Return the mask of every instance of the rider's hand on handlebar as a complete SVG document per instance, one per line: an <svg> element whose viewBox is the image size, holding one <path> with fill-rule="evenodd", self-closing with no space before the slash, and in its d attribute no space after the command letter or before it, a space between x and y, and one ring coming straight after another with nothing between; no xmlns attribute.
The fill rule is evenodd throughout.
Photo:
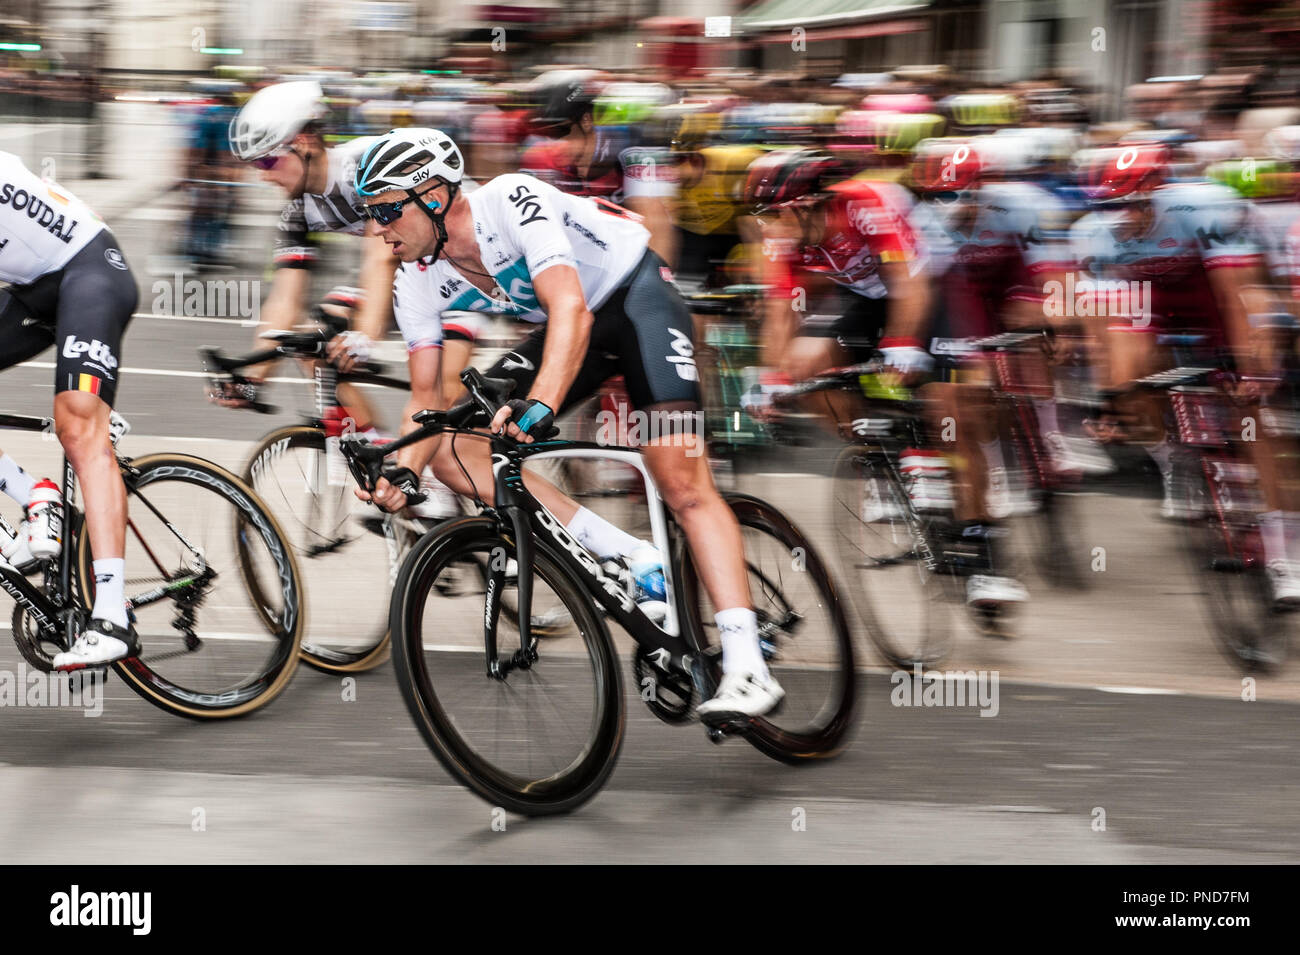
<svg viewBox="0 0 1300 955"><path fill-rule="evenodd" d="M903 384L910 384L933 368L933 357L917 343L910 340L885 338L881 340L879 348L886 365L899 376Z"/></svg>
<svg viewBox="0 0 1300 955"><path fill-rule="evenodd" d="M363 332L349 331L335 337L327 347L327 358L340 372L347 373L369 361L373 343Z"/></svg>
<svg viewBox="0 0 1300 955"><path fill-rule="evenodd" d="M219 379L212 382L208 391L209 400L223 407L230 408L248 408L257 403L260 381L249 379L240 380L228 379Z"/></svg>
<svg viewBox="0 0 1300 955"><path fill-rule="evenodd" d="M490 427L494 433L503 434L523 443L531 443L536 439L544 440L559 432L554 426L554 411L543 402L533 399L514 399L502 406L493 418Z"/></svg>
<svg viewBox="0 0 1300 955"><path fill-rule="evenodd" d="M374 503L387 513L396 513L408 506L409 500L408 495L419 495L420 478L409 468L397 468L386 471L377 481L373 493L358 487L354 492L360 500Z"/></svg>

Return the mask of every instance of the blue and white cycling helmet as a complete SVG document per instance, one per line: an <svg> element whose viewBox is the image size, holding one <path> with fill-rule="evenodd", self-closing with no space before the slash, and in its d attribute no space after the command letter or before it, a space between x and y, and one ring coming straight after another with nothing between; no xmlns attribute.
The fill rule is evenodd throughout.
<svg viewBox="0 0 1300 955"><path fill-rule="evenodd" d="M454 189L463 179L464 161L460 151L448 134L436 129L415 127L394 129L380 137L366 149L358 161L354 177L356 190L361 197L369 197L396 190L412 192L419 186L440 181Z"/></svg>

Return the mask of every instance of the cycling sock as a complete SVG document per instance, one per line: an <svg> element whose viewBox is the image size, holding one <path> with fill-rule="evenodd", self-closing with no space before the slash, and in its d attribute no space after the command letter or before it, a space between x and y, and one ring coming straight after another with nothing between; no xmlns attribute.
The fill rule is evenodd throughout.
<svg viewBox="0 0 1300 955"><path fill-rule="evenodd" d="M1147 452L1157 465L1160 471L1164 483L1168 488L1172 473L1172 465L1173 447L1166 438L1159 443L1147 448Z"/></svg>
<svg viewBox="0 0 1300 955"><path fill-rule="evenodd" d="M1056 400L1048 398L1037 398L1033 401L1041 432L1045 435L1060 431Z"/></svg>
<svg viewBox="0 0 1300 955"><path fill-rule="evenodd" d="M1005 462L1003 454L1001 440L995 440L988 442L980 442L979 446L984 457L987 472L991 472L999 468L1005 468Z"/></svg>
<svg viewBox="0 0 1300 955"><path fill-rule="evenodd" d="M584 507L580 506L566 528L581 545L602 559L625 556L632 553L641 543L637 538L631 536Z"/></svg>
<svg viewBox="0 0 1300 955"><path fill-rule="evenodd" d="M1276 560L1283 560L1287 559L1286 534L1284 522L1284 512L1276 510L1259 514L1260 533L1264 551L1265 563L1269 564Z"/></svg>
<svg viewBox="0 0 1300 955"><path fill-rule="evenodd" d="M751 609L741 607L719 611L714 615L721 637L724 673L750 673L764 680L770 676L758 642L756 613Z"/></svg>
<svg viewBox="0 0 1300 955"><path fill-rule="evenodd" d="M124 628L128 626L128 619L125 607L124 588L124 558L105 558L93 561L93 570L95 578L96 593L92 617L102 618Z"/></svg>
<svg viewBox="0 0 1300 955"><path fill-rule="evenodd" d="M1296 560L1300 558L1300 513L1294 512L1283 512L1286 549L1288 559Z"/></svg>
<svg viewBox="0 0 1300 955"><path fill-rule="evenodd" d="M30 501L31 493L36 481L19 466L6 452L0 455L0 489L21 506L25 507Z"/></svg>

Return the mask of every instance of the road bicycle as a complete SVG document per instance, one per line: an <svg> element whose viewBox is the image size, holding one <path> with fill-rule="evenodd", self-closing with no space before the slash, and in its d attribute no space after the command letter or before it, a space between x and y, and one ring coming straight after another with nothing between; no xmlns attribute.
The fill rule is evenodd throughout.
<svg viewBox="0 0 1300 955"><path fill-rule="evenodd" d="M1243 433L1270 425L1256 420L1257 414L1248 403L1236 399L1228 388L1242 379L1228 369L1225 361L1210 360L1200 365L1181 365L1132 382L1124 391L1166 392L1170 425L1167 432L1175 443L1174 464L1175 493L1183 497L1187 519L1181 521L1184 549L1199 589L1211 632L1222 652L1244 671L1275 671L1287 658L1291 634L1295 627L1295 614L1275 604L1270 586L1258 515L1267 509L1260 489L1260 474L1247 452ZM1267 409L1258 414L1261 419L1278 417ZM1289 438L1295 440L1294 423Z"/></svg>
<svg viewBox="0 0 1300 955"><path fill-rule="evenodd" d="M592 797L605 784L617 760L625 726L625 705L618 657L606 620L619 624L634 639L633 674L641 698L657 718L674 725L688 721L698 701L713 696L721 675L721 651L711 608L685 540L667 514L639 451L563 440L523 443L469 429L490 420L515 385L509 380L485 379L472 368L460 376L471 398L450 411L423 410L414 417L421 427L394 443L374 447L358 435L345 436L341 445L359 484L373 488L388 452L437 434L452 442L484 440L491 442L496 505L479 504L481 513L448 520L420 538L402 565L390 608L394 663L404 700L423 737L447 772L489 803L531 816L570 811ZM707 726L715 743L737 734L773 758L794 763L832 757L844 747L852 722L857 692L850 634L830 575L808 539L776 509L752 496L726 495L745 536L746 562L764 655L788 694L779 715ZM637 468L645 478L654 542L663 554L667 612L661 628L642 611L626 580L605 570L526 489L524 462L567 456L603 457ZM539 641L530 620L557 607L569 621L567 633ZM519 608L511 620L501 609L508 601Z"/></svg>
<svg viewBox="0 0 1300 955"><path fill-rule="evenodd" d="M301 583L295 558L274 517L241 479L211 462L185 454L159 453L136 458L116 455L127 494L125 569L128 607L142 647L140 655L111 664L130 688L161 709L198 720L243 716L269 703L283 690L296 668L303 627ZM83 516L76 506L77 477L65 457L62 473L64 543L59 556L40 562L38 583L0 561L0 585L16 602L11 631L22 657L39 670L52 672L54 655L72 646L88 622L94 599L93 556ZM0 413L0 428L52 434L50 419ZM130 427L114 412L113 445ZM13 537L15 529L0 516L0 529Z"/></svg>

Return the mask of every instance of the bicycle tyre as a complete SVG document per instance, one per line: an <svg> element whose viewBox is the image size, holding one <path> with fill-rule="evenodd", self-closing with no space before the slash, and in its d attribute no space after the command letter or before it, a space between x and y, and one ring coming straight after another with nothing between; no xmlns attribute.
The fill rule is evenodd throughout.
<svg viewBox="0 0 1300 955"><path fill-rule="evenodd" d="M1243 560L1241 554L1229 555L1227 542L1232 537L1236 546L1250 546L1240 526L1225 523L1220 517L1208 484L1209 478L1201 473L1190 488L1193 509L1203 509L1204 517L1183 523L1184 547L1192 570L1200 581L1201 600L1209 629L1218 647L1228 660L1245 672L1267 673L1276 671L1284 662L1288 654L1290 614L1272 609L1271 589L1263 569L1262 554L1254 560Z"/></svg>
<svg viewBox="0 0 1300 955"><path fill-rule="evenodd" d="M513 555L513 546L502 536L500 526L490 517L465 517L449 521L418 541L401 568L392 603L393 660L402 696L419 731L441 765L457 780L489 803L523 815L538 816L570 812L597 794L615 767L623 736L626 706L613 641L587 593L575 582L547 542L536 539L535 576L557 595L572 616L593 663L597 696L592 737L579 759L561 771L539 779L525 779L499 767L481 756L465 739L434 688L424 646L424 619L440 570L487 548L503 547Z"/></svg>
<svg viewBox="0 0 1300 955"><path fill-rule="evenodd" d="M160 453L131 460L131 471L124 475L128 498L128 522L131 518L130 501L155 482L173 480L210 489L236 509L236 550L242 550L239 540L249 533L257 534L274 563L283 601L282 620L273 619L259 602L258 617L264 624L271 620L274 648L264 668L234 689L218 694L199 693L157 673L142 656L116 662L112 665L127 685L149 702L169 712L198 720L227 719L246 715L272 702L287 686L297 666L304 625L302 609L302 585L297 562L278 524L251 489L231 472L207 460L183 454ZM90 535L82 533L76 543L81 597L86 607L93 605L93 579Z"/></svg>
<svg viewBox="0 0 1300 955"><path fill-rule="evenodd" d="M906 518L912 507L909 496L885 460L885 452L877 446L846 446L836 457L832 471L831 524L836 541L836 556L848 587L849 598L875 647L891 665L905 669L938 664L948 655L952 640L951 607L945 589L952 589L952 579L926 569L919 554L920 543ZM882 589L882 581L875 574L898 566L915 568L906 578L913 581L918 591L914 601L919 620L907 638L900 634L903 623L895 619L886 621L876 609L872 593ZM869 482L877 482L876 506L880 507L880 519L868 522L862 506ZM887 592L897 594L899 581L891 579Z"/></svg>
<svg viewBox="0 0 1300 955"><path fill-rule="evenodd" d="M857 695L857 682L851 633L830 574L811 543L785 515L761 499L741 494L728 494L723 496L743 529L750 528L778 540L784 553L803 563L800 572L811 580L833 630L831 642L836 658L833 665L837 682L828 699L821 705L811 729L801 727L802 733L781 727L777 717L749 719L743 736L759 751L776 760L793 764L831 758L843 751L853 726ZM702 648L708 644L701 605L703 592L689 547L682 547L678 580L681 591L682 617ZM748 573L776 585L781 605L795 611L778 582L753 563L754 555L747 552ZM705 651L717 681L721 676L721 653ZM756 604L761 629L766 609Z"/></svg>
<svg viewBox="0 0 1300 955"><path fill-rule="evenodd" d="M322 429L309 425L296 425L276 429L267 434L252 451L243 469L242 477L276 513L282 525L293 531L292 544L301 567L310 570L318 553L313 552L312 545L324 540L328 530L336 534L340 527L324 528L308 514L284 514L290 507L289 495L282 488L272 493L268 483L273 482L276 464L294 451L320 455L310 474L319 485L319 476L328 471L326 437ZM329 673L354 673L374 669L387 659L389 650L388 603L385 599L373 624L362 620L356 638L347 645L329 645L305 635L301 650L303 662L314 669ZM416 537L391 520L383 520L382 526L387 560L382 585L377 584L375 591L390 594L402 559ZM312 592L329 591L322 580L305 588L309 619L319 623L336 619L340 608L311 607ZM355 582L355 575L373 573L371 566L377 563L370 554L360 558L355 555L348 565L350 580ZM341 491L349 500L352 496L352 477L347 475L347 485ZM323 495L316 489L309 489L317 508ZM353 613L368 615L354 607L348 609L348 619L355 619ZM373 534L368 529L360 534Z"/></svg>

